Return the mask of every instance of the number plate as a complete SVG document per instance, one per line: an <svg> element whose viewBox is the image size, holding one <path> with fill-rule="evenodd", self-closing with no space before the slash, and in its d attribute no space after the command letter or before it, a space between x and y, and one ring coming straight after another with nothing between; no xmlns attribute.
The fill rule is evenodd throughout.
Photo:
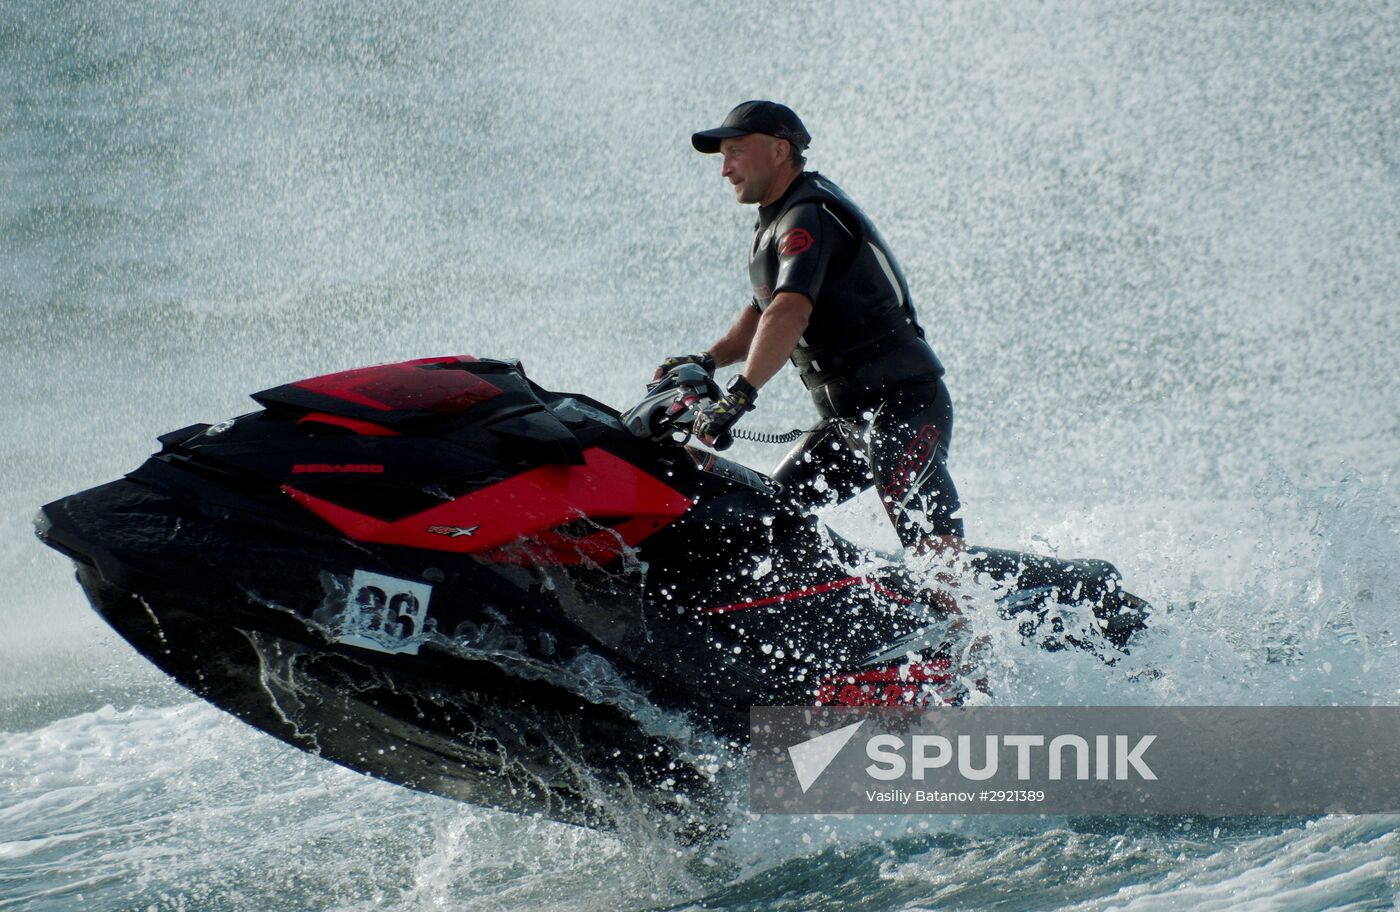
<svg viewBox="0 0 1400 912"><path fill-rule="evenodd" d="M357 569L352 578L338 642L386 653L416 655L425 637L424 632L432 589L431 585L392 577Z"/></svg>

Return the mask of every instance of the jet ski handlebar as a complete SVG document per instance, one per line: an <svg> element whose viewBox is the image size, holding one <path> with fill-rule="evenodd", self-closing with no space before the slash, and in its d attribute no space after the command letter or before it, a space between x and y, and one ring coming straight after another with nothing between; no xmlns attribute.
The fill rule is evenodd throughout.
<svg viewBox="0 0 1400 912"><path fill-rule="evenodd" d="M699 411L706 403L718 400L724 393L713 377L697 364L687 363L673 368L662 378L648 385L646 398L620 417L624 426L636 436L662 443L686 444L691 437L694 420ZM784 444L793 442L807 432L798 428L781 433L748 431L741 429L732 429L715 440L714 449L721 450L728 448L736 438L770 444Z"/></svg>
<svg viewBox="0 0 1400 912"><path fill-rule="evenodd" d="M698 364L686 363L674 367L658 380L648 385L645 398L621 417L622 424L636 436L662 443L684 444L690 439L695 418L704 405L720 398L722 392L713 377ZM728 445L728 439L716 440L717 448L721 449Z"/></svg>

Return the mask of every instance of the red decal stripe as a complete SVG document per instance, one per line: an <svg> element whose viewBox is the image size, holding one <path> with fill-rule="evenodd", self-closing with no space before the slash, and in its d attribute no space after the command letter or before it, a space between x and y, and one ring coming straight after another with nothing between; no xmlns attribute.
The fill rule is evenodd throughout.
<svg viewBox="0 0 1400 912"><path fill-rule="evenodd" d="M770 605L811 596L859 584L863 584L880 596L902 605L912 604L914 600L868 577L849 577L770 597L702 609L702 613L717 614ZM943 613L962 614L961 610L949 594L940 590L927 590L930 607Z"/></svg>
<svg viewBox="0 0 1400 912"><path fill-rule="evenodd" d="M684 514L692 502L664 483L599 447L585 450L585 466L541 466L393 523L374 518L287 485L282 492L354 540L463 553L477 553L486 559L517 562L579 563L612 559ZM570 540L553 530L587 517L596 520L621 519L617 526ZM479 527L473 535L454 538L428 532L430 526Z"/></svg>
<svg viewBox="0 0 1400 912"><path fill-rule="evenodd" d="M871 588L880 595L903 605L911 604L913 600L894 591L873 580L867 580Z"/></svg>
<svg viewBox="0 0 1400 912"><path fill-rule="evenodd" d="M703 610L706 614L717 614L769 605L811 596L864 583L870 583L869 579L862 577L849 577L766 598L712 607ZM877 587L877 591L881 591L884 587Z"/></svg>
<svg viewBox="0 0 1400 912"><path fill-rule="evenodd" d="M939 657L928 661L906 665L893 665L883 668L832 676L823 680L821 684L838 684L877 683L943 681L949 679L951 672L951 663L948 659Z"/></svg>
<svg viewBox="0 0 1400 912"><path fill-rule="evenodd" d="M400 436L398 432L374 423L359 419L320 412L311 412L297 420L298 425L308 422L318 423L342 427L366 436Z"/></svg>
<svg viewBox="0 0 1400 912"><path fill-rule="evenodd" d="M460 415L476 404L501 394L498 387L466 370L433 370L434 366L458 363L466 359L451 356L423 359L350 370L300 381L291 385L380 411L403 409L430 410Z"/></svg>

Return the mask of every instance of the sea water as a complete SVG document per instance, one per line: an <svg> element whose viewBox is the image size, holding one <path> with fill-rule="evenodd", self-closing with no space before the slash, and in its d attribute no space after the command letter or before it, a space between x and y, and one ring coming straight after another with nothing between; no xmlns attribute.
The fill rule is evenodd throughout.
<svg viewBox="0 0 1400 912"><path fill-rule="evenodd" d="M841 184L873 217L902 263L956 403L951 462L972 541L1042 553L1109 558L1158 610L1132 670L998 639L987 660L998 701L1023 704L1386 704L1400 701L1400 374L1393 365L1400 346L1400 7L1393 3L604 4L583 2L67 3L6 0L0 17L0 581L0 909L1385 909L1400 895L1397 818L741 818L722 844L687 850L647 825L607 835L409 793L288 748L195 700L154 671L89 611L65 561L31 537L38 505L134 469L165 430L253 410L245 394L305 376L381 361L455 353L522 358L533 380L624 406L637 399L659 358L709 345L748 300L745 255L753 216L687 139L748 97L788 102L812 130L811 165ZM780 431L812 420L800 385L786 373L765 388L748 426ZM869 545L894 544L878 504L862 497L827 518ZM739 444L737 458L762 470L778 459L773 447Z"/></svg>

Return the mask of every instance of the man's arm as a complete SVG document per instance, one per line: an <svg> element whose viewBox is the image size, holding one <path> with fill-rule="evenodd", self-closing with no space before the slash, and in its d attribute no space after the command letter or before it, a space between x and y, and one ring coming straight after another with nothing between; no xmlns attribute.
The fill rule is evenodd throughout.
<svg viewBox="0 0 1400 912"><path fill-rule="evenodd" d="M742 375L755 389L760 388L780 370L784 363L791 355L807 327L813 307L811 299L804 294L787 291L778 293L756 322L756 330L752 334Z"/></svg>
<svg viewBox="0 0 1400 912"><path fill-rule="evenodd" d="M731 387L727 394L697 417L695 432L706 444L714 445L717 437L728 432L728 427L752 405L754 391L768 381L791 355L808 324L812 308L811 298L796 292L780 292L756 320L744 367L739 376L754 388L745 392Z"/></svg>
<svg viewBox="0 0 1400 912"><path fill-rule="evenodd" d="M667 370L680 364L693 363L704 365L702 358L707 357L712 360L711 369L734 363L742 359L748 351L759 322L759 316L755 307L749 304L742 312L726 333L705 352L698 355L688 355L669 358L656 369L652 377L653 382L659 380Z"/></svg>
<svg viewBox="0 0 1400 912"><path fill-rule="evenodd" d="M760 317L755 307L747 304L739 316L723 337L713 344L707 352L715 359L716 367L725 366L743 360L749 351L757 329L760 324Z"/></svg>

